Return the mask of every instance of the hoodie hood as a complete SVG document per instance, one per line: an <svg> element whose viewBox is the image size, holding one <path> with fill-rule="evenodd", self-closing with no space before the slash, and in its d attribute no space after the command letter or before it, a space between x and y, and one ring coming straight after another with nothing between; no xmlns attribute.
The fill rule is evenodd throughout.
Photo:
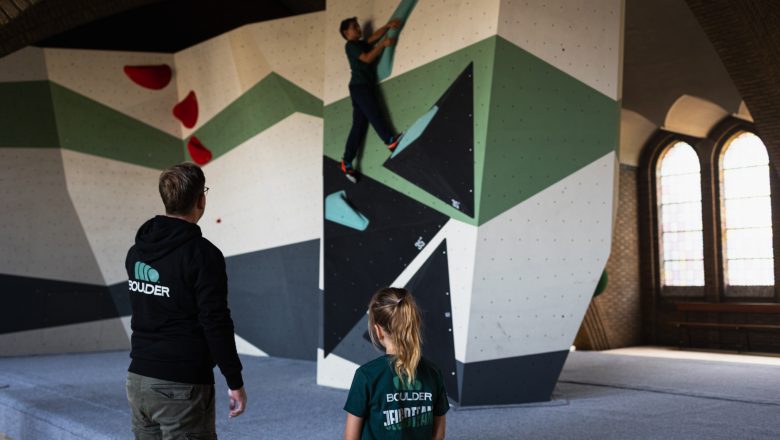
<svg viewBox="0 0 780 440"><path fill-rule="evenodd" d="M202 236L199 226L181 219L158 215L144 223L138 230L135 240L135 249L139 257L145 261L150 262L158 259L166 255L190 240Z"/></svg>

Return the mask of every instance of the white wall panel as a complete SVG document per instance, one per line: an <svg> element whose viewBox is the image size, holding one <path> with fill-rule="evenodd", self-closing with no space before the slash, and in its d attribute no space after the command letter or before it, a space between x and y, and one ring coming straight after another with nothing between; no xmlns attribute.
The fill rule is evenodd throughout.
<svg viewBox="0 0 780 440"><path fill-rule="evenodd" d="M396 49L392 74L390 78L397 76L497 34L499 13L499 0L482 0L477 2L466 0L419 0L400 35ZM385 24L399 3L380 0L341 0L328 2L326 15L325 76L324 100L326 105L347 96L350 71L344 48L345 41L339 34L338 30L340 21L347 17L357 16L362 26L369 20L375 29Z"/></svg>
<svg viewBox="0 0 780 440"><path fill-rule="evenodd" d="M208 164L204 168L207 184L210 188L205 215L199 223L205 236L221 249L226 257L320 238L323 220L322 199L322 119L297 113L290 116Z"/></svg>
<svg viewBox="0 0 780 440"><path fill-rule="evenodd" d="M158 182L160 171L140 166L68 150L61 150L68 191L99 266L105 284L110 285L126 280L125 260L128 250L133 244L137 230L145 221L158 214L164 214L164 206L159 195Z"/></svg>
<svg viewBox="0 0 780 440"><path fill-rule="evenodd" d="M572 343L605 265L610 251L612 223L615 162L615 153L609 153L518 205L479 227L475 264L466 361L473 362L513 357L568 349Z"/></svg>
<svg viewBox="0 0 780 440"><path fill-rule="evenodd" d="M588 85L614 100L620 100L621 96L623 15L624 0L501 0L498 34L518 46Z"/></svg>
<svg viewBox="0 0 780 440"><path fill-rule="evenodd" d="M178 101L176 86L177 68L173 66L174 57L168 54L66 49L48 49L44 50L49 79L54 82L73 91L176 137L181 137L181 123L172 116L172 108ZM167 63L174 71L173 78L167 86L160 90L151 90L138 85L129 79L123 71L124 65L154 65Z"/></svg>
<svg viewBox="0 0 780 440"><path fill-rule="evenodd" d="M317 353L317 379L316 383L319 385L342 389L349 389L351 385L355 372L359 367L359 365L332 353L324 357L324 350L318 348Z"/></svg>
<svg viewBox="0 0 780 440"><path fill-rule="evenodd" d="M322 77L324 58L325 11L247 25L230 33L231 42L238 75L242 86L245 90L261 79L260 73L267 65L272 70L318 98L322 99L323 81Z"/></svg>

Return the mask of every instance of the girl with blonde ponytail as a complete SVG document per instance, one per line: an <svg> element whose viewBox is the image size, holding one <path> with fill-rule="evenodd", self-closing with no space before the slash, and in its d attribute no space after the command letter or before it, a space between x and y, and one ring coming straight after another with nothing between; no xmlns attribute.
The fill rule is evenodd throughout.
<svg viewBox="0 0 780 440"><path fill-rule="evenodd" d="M368 308L368 329L371 340L376 347L384 350L386 354L362 366L357 370L344 408L348 412L344 440L373 439L443 439L445 431L445 415L449 406L441 372L436 366L422 356L421 315L413 296L407 290L398 288L383 288L374 294Z"/></svg>

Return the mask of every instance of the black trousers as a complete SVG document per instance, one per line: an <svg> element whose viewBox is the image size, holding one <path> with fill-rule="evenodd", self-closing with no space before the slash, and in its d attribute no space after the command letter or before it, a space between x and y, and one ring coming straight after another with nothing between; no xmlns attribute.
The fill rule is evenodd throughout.
<svg viewBox="0 0 780 440"><path fill-rule="evenodd" d="M379 137L385 144L389 144L393 136L382 116L379 103L376 97L375 87L372 85L350 85L349 88L353 109L353 123L347 141L343 158L344 162L351 163L357 154L361 143L366 135L369 123L371 124Z"/></svg>

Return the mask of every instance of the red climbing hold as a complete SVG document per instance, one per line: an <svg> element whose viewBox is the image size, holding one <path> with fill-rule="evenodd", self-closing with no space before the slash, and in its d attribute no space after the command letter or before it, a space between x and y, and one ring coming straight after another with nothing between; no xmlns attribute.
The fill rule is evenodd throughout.
<svg viewBox="0 0 780 440"><path fill-rule="evenodd" d="M182 122L183 125L187 128L191 128L195 126L198 118L198 105L197 98L194 91L190 91L184 99L173 107L173 115Z"/></svg>
<svg viewBox="0 0 780 440"><path fill-rule="evenodd" d="M172 77L172 70L168 65L162 64L160 65L126 66L124 66L124 72L132 81L141 86L151 89L158 90L163 88L168 85Z"/></svg>
<svg viewBox="0 0 780 440"><path fill-rule="evenodd" d="M212 152L205 147L197 137L191 136L188 142L187 147L191 157L195 163L199 165L203 165L209 162L212 158Z"/></svg>

